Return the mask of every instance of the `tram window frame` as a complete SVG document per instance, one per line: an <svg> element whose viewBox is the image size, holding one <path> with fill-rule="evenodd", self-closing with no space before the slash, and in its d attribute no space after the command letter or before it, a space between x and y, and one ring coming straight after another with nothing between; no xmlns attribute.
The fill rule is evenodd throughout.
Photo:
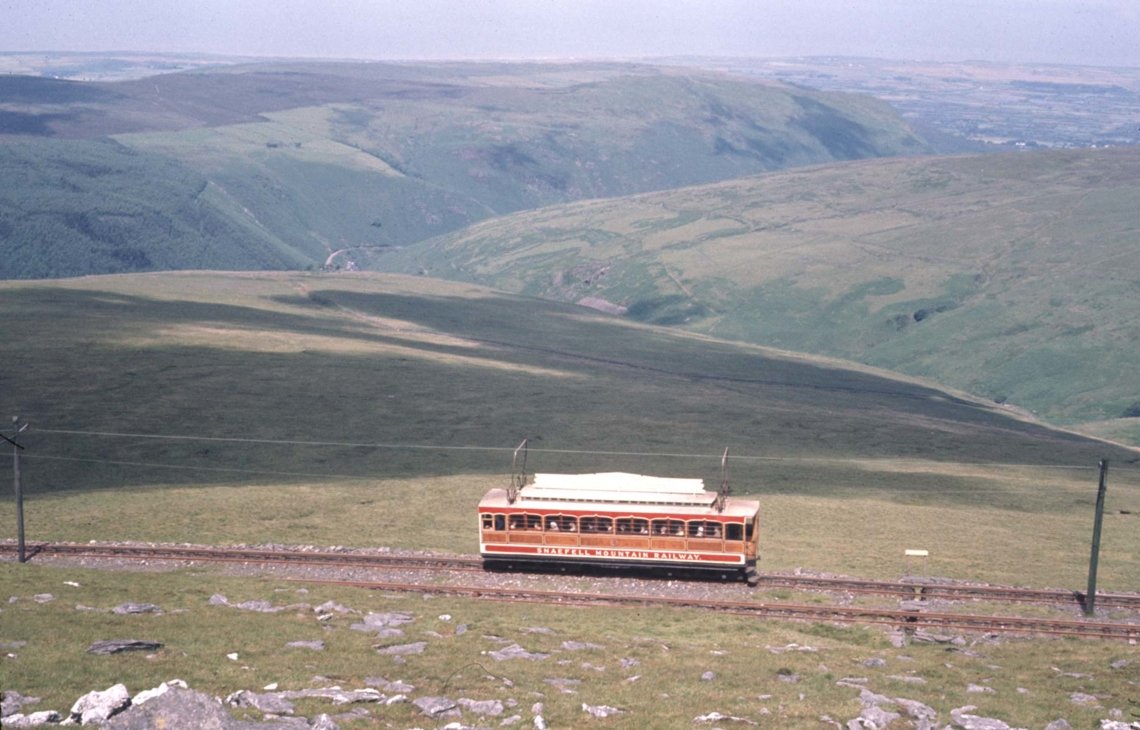
<svg viewBox="0 0 1140 730"><path fill-rule="evenodd" d="M493 529L494 515L489 513L485 513L481 515L481 522L482 530L486 531Z"/></svg>
<svg viewBox="0 0 1140 730"><path fill-rule="evenodd" d="M579 532L590 535L595 534L599 535L612 534L614 529L613 518L595 515L593 515L579 517Z"/></svg>
<svg viewBox="0 0 1140 730"><path fill-rule="evenodd" d="M649 521L647 518L635 517L629 517L617 518L615 521L615 529L618 535L634 535L647 536L650 534L649 529Z"/></svg>
<svg viewBox="0 0 1140 730"><path fill-rule="evenodd" d="M659 537L684 537L684 522L680 520L661 518L652 520L650 530L652 535Z"/></svg>
<svg viewBox="0 0 1140 730"><path fill-rule="evenodd" d="M733 523L725 523L724 526L725 540L737 542L742 541L744 530L744 525L740 523L731 522Z"/></svg>

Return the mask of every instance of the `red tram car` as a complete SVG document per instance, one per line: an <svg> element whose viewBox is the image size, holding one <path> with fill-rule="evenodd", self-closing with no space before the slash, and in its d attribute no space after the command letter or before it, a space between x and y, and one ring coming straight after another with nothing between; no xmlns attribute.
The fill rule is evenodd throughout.
<svg viewBox="0 0 1140 730"><path fill-rule="evenodd" d="M736 573L755 586L759 533L759 501L728 497L726 479L720 492L706 491L701 479L667 478L617 472L592 474L537 474L531 479L517 474L510 488L491 489L479 503L480 549L486 568L578 565L649 568L680 572L709 571L725 576Z"/></svg>

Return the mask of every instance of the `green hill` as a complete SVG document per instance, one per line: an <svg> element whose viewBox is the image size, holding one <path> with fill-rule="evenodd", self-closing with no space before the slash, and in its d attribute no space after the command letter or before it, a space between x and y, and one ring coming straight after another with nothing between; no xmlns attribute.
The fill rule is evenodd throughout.
<svg viewBox="0 0 1140 730"><path fill-rule="evenodd" d="M27 278L170 268L255 269L361 265L374 256L494 216L556 203L698 184L776 169L873 156L920 153L929 149L887 105L867 97L817 92L701 72L627 64L356 64L310 63L239 66L110 83L87 83L14 76L0 78L0 178L7 183L0 195L0 276ZM185 234L202 229L204 243L196 247Z"/></svg>
<svg viewBox="0 0 1140 730"><path fill-rule="evenodd" d="M1136 415L1140 378L1136 344L1140 339L1140 249L1135 245L1140 223L1140 149L1037 152L996 156L876 160L783 172L700 187L553 207L495 220L385 256L377 264L386 269L480 282L497 288L624 313L628 318L800 351L837 356L919 376L1031 410L1053 421L1071 424ZM1126 422L1123 429L1100 426L1101 432L1128 436Z"/></svg>
<svg viewBox="0 0 1140 730"><path fill-rule="evenodd" d="M1089 464L1106 454L1131 459L1123 450L1011 417L1000 408L922 384L749 346L634 323L568 305L544 302L465 285L413 277L349 275L170 273L0 284L0 314L5 322L4 412L18 413L42 431L60 429L94 433L176 434L235 439L218 445L93 439L61 434L49 440L58 455L129 461L173 461L193 465L378 475L450 473L461 463L497 472L506 468L504 455L394 453L375 448L376 444L471 446L507 450L525 436L538 448L719 454L726 445L767 457L898 458L1023 464ZM364 444L334 448L335 463L313 457L322 448L258 448L259 438ZM48 482L65 490L101 480L84 464L57 463L61 476ZM187 476L165 474L162 479L211 481L215 475L191 471ZM567 455L580 466L595 459Z"/></svg>
<svg viewBox="0 0 1140 730"><path fill-rule="evenodd" d="M1078 586L1086 566L1098 458L1113 463L1102 566L1106 587L1137 584L1140 531L1134 529L1140 485L1136 452L1012 417L1002 408L932 386L848 366L641 324L576 307L424 278L365 274L165 273L0 284L0 315L5 323L5 366L0 372L0 412L28 421L21 458L31 539L118 539L380 545L473 551L472 509L485 489L507 480L513 446L530 438L529 471L621 471L696 478L719 484L719 454L727 448L734 492L762 496L766 568L807 566L867 575L894 574L904 547L931 547L942 571L970 578ZM0 522L14 524L10 489L0 504Z"/></svg>

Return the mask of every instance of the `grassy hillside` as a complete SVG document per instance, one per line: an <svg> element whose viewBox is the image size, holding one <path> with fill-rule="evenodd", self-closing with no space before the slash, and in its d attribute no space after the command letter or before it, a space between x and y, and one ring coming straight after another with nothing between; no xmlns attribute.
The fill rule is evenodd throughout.
<svg viewBox="0 0 1140 730"><path fill-rule="evenodd" d="M0 77L0 180L20 182L19 197L0 199L4 259L22 259L0 271L0 276L29 278L132 270L284 268L365 263L384 252L497 215L555 203L691 185L799 165L927 151L927 147L887 105L867 97L816 92L702 72L626 64L356 64L312 63L239 66L108 83L89 83L17 76ZM108 259L92 253L107 247L106 234L89 226L87 217L109 218L82 191L92 191L92 165L99 170L96 190L132 200L131 255ZM180 227L196 224L185 208L200 202L190 191L208 190L207 205L223 209L230 230L211 232L228 250L183 245ZM57 161L72 156L90 161L73 168ZM258 253L267 247L278 251L275 263Z"/></svg>
<svg viewBox="0 0 1140 730"><path fill-rule="evenodd" d="M774 570L801 566L869 575L895 574L904 547L930 548L937 573L1011 581L1079 585L1086 566L1098 458L1113 464L1102 570L1106 587L1140 581L1139 474L1135 452L1012 418L1000 408L916 382L632 322L578 308L420 278L367 275L173 273L0 284L0 314L6 323L0 413L20 416L32 425L21 437L31 539L108 539L382 545L472 552L471 510L484 490L506 481L513 446L528 437L531 471L627 471L719 481L720 452L728 446L734 491L762 495L765 513L765 566ZM11 490L0 505L0 525L11 536Z"/></svg>
<svg viewBox="0 0 1140 730"><path fill-rule="evenodd" d="M1136 415L1140 378L1136 344L1140 339L1140 250L1136 246L1140 192L1140 150L1123 148L1091 151L1037 152L999 156L878 160L779 173L696 188L562 206L499 219L389 255L381 261L385 268L485 283L502 289L622 311L628 318L796 350L843 357L923 377L1029 409L1049 419L1070 424Z"/></svg>

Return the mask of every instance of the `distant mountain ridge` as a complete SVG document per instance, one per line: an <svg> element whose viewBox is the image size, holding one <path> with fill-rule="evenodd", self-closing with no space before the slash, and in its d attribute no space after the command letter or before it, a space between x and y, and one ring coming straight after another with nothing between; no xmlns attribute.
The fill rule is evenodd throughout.
<svg viewBox="0 0 1140 730"><path fill-rule="evenodd" d="M393 253L379 260L386 270L472 281L510 291L591 306L643 321L793 350L841 357L921 377L1032 410L1055 422L1072 424L1125 418L1122 427L1134 422L1139 403L1140 281L1140 147L1101 150L1032 152L966 157L894 158L786 171L690 188L598 201L584 201L500 218Z"/></svg>
<svg viewBox="0 0 1140 730"><path fill-rule="evenodd" d="M29 278L168 269L248 269L368 265L377 255L499 215L586 198L610 197L729 179L758 172L851 159L926 152L929 148L888 105L867 97L812 91L711 73L629 64L458 64L283 63L225 67L106 84L14 76L0 78L0 179L10 183L0 190L1 278Z"/></svg>

